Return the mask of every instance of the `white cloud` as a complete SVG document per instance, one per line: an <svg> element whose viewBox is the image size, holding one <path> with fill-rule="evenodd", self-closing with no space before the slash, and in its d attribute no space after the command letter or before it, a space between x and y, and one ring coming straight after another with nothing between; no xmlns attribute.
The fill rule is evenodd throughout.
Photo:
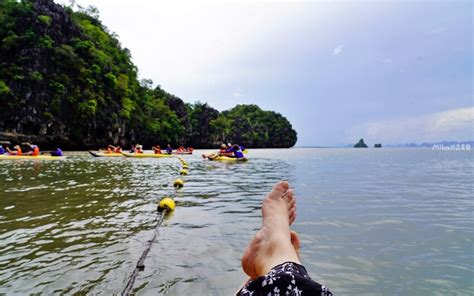
<svg viewBox="0 0 474 296"><path fill-rule="evenodd" d="M414 117L407 117L388 120L375 122L369 122L355 127L350 130L346 141L353 142L362 137L369 143L373 143L378 142L390 144L403 143L409 143L434 142L446 140L453 140L462 141L474 139L474 106L465 108L457 109Z"/></svg>
<svg viewBox="0 0 474 296"><path fill-rule="evenodd" d="M339 55L342 51L344 47L344 45L338 45L337 47L333 49L333 51L332 55L335 56Z"/></svg>
<svg viewBox="0 0 474 296"><path fill-rule="evenodd" d="M310 16L300 16L306 7L289 3L266 4L262 3L236 3L229 1L225 3L181 1L175 2L166 1L128 0L77 0L81 6L95 5L99 10L101 20L112 31L117 33L123 46L130 49L134 63L138 66L140 78L150 78L164 86L167 90L171 91L205 85L212 88L217 84L226 83L238 74L238 68L229 71L229 67L237 63L252 50L259 50L271 40L286 30L291 30L298 26L304 27L304 23L312 20ZM55 0L60 3L69 4L69 0Z"/></svg>
<svg viewBox="0 0 474 296"><path fill-rule="evenodd" d="M242 97L243 96L241 92L240 91L236 91L232 93L232 96L235 97Z"/></svg>

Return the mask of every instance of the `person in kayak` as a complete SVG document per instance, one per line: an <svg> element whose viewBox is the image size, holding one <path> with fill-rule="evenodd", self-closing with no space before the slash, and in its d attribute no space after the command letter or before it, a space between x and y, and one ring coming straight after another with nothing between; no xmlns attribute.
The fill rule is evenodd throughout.
<svg viewBox="0 0 474 296"><path fill-rule="evenodd" d="M139 144L136 144L134 152L136 153L143 154L143 146Z"/></svg>
<svg viewBox="0 0 474 296"><path fill-rule="evenodd" d="M63 154L62 150L58 147L54 150L50 151L50 155L53 156L58 156L56 157L63 156Z"/></svg>
<svg viewBox="0 0 474 296"><path fill-rule="evenodd" d="M245 296L256 295L316 295L329 296L333 295L329 289L311 279L305 268L301 263L299 255L300 241L296 232L290 230L290 226L296 220L296 199L286 180L276 184L270 192L264 199L262 205L262 214L263 222L261 228L250 242L243 255L241 262L243 271L250 277L235 294Z"/></svg>
<svg viewBox="0 0 474 296"><path fill-rule="evenodd" d="M108 153L120 153L122 152L122 148L119 146L108 145L107 152Z"/></svg>
<svg viewBox="0 0 474 296"><path fill-rule="evenodd" d="M30 150L27 152L23 153L23 155L36 156L38 156L40 153L39 147L36 145L29 143L25 143L25 146L29 147Z"/></svg>
<svg viewBox="0 0 474 296"><path fill-rule="evenodd" d="M7 147L8 154L10 155L14 155L21 156L22 154L22 150L20 146L18 145L16 145L12 148L15 150L11 150Z"/></svg>
<svg viewBox="0 0 474 296"><path fill-rule="evenodd" d="M6 150L2 147L4 146L0 145L0 155L2 155L6 153Z"/></svg>
<svg viewBox="0 0 474 296"><path fill-rule="evenodd" d="M170 144L168 144L166 150L165 149L166 152L164 153L168 154L172 154L173 150Z"/></svg>
<svg viewBox="0 0 474 296"><path fill-rule="evenodd" d="M230 154L230 157L241 158L245 157L244 156L243 151L242 153L241 147L237 144L235 144L228 148L225 153L228 154ZM228 156L227 154L226 156Z"/></svg>
<svg viewBox="0 0 474 296"><path fill-rule="evenodd" d="M218 156L222 156L233 157L233 153L231 150L229 153L228 149L231 148L226 145L227 144L222 143L220 147L220 149L217 153L203 154L202 156L205 160L206 158L210 159L214 159L218 157Z"/></svg>
<svg viewBox="0 0 474 296"><path fill-rule="evenodd" d="M162 153L161 149L159 145L155 145L157 146L153 146L152 149L154 152L154 154L162 154Z"/></svg>

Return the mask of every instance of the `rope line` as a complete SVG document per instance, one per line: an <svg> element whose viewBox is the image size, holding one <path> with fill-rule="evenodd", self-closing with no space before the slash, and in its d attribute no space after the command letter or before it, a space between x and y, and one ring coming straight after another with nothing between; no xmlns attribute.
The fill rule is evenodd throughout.
<svg viewBox="0 0 474 296"><path fill-rule="evenodd" d="M172 208L164 206L161 212L160 211L161 202L159 206L158 205L159 217L157 223L154 229L153 235L146 243L145 248L136 265L124 289L121 294L123 296L128 296L131 292L133 288L135 282L138 276L139 272L144 270L145 266L144 262L148 254L151 249L153 243L156 239L158 235L160 227L167 213L174 210L174 204ZM180 179L176 179L173 185L175 188L174 193L167 198L171 198L174 202L173 196L174 198L177 194L178 190L183 187L184 182ZM188 165L184 159L180 157L177 157L180 161L182 165L182 169L180 171L180 175L187 175Z"/></svg>
<svg viewBox="0 0 474 296"><path fill-rule="evenodd" d="M158 231L167 212L166 208L164 211L160 213L160 216L156 226L155 225L155 230L153 235L151 239L148 240L145 249L142 254L137 263L135 268L132 273L126 286L121 295L129 295L132 289L136 279L138 276L139 272L144 270L145 267L144 262L151 248L153 243L158 235Z"/></svg>

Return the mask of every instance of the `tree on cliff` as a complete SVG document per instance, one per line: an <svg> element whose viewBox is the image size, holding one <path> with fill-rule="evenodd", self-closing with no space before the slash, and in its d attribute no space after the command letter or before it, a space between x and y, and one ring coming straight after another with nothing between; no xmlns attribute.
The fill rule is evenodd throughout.
<svg viewBox="0 0 474 296"><path fill-rule="evenodd" d="M231 142L239 143L247 147L267 147L271 148L282 147L291 147L296 143L297 137L296 131L292 127L288 120L280 114L272 111L265 111L254 105L239 105L227 111L225 111L221 114L233 122L229 138Z"/></svg>

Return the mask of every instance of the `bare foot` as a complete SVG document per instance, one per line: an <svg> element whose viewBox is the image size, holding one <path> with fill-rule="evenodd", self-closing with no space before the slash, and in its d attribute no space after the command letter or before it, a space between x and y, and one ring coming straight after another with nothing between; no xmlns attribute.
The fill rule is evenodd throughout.
<svg viewBox="0 0 474 296"><path fill-rule="evenodd" d="M291 231L290 233L291 243L297 255L298 259L300 259L300 240L298 235L295 231ZM248 278L248 279L244 281L237 291L240 291L246 284L252 280L252 278ZM238 292L234 293L235 294Z"/></svg>
<svg viewBox="0 0 474 296"><path fill-rule="evenodd" d="M299 250L299 239L295 232L294 236L290 232L290 224L293 223L296 217L296 201L292 191L287 182L283 181L276 184L263 201L262 208L263 223L261 228L254 237L245 251L242 260L242 265L244 272L254 279L267 273L276 265L289 261L300 263L296 249L292 244L292 242L296 244Z"/></svg>

